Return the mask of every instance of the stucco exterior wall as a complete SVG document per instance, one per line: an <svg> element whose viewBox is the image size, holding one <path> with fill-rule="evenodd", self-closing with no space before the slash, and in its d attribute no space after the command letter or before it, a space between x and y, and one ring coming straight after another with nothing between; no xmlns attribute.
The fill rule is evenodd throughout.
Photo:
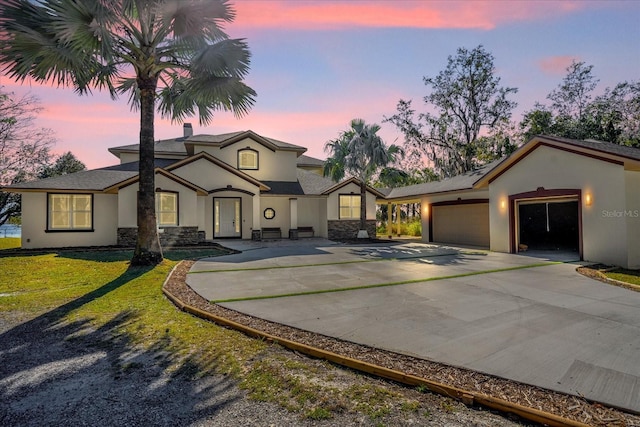
<svg viewBox="0 0 640 427"><path fill-rule="evenodd" d="M260 202L261 228L279 227L281 229L283 238L287 237L290 229L290 210L289 197L267 196L261 196ZM271 219L264 218L263 213L266 208L272 208L275 212L275 217Z"/></svg>
<svg viewBox="0 0 640 427"><path fill-rule="evenodd" d="M248 191L254 194L259 194L259 188L255 185L240 177L215 165L206 159L200 159L170 171L174 174L208 191L216 189L226 188L227 186Z"/></svg>
<svg viewBox="0 0 640 427"><path fill-rule="evenodd" d="M179 206L178 209L178 226L198 226L198 210L197 195L195 191L180 184L162 175L156 174L155 181L156 188L165 191L177 192L179 194L178 199Z"/></svg>
<svg viewBox="0 0 640 427"><path fill-rule="evenodd" d="M360 186L354 183L350 183L329 194L327 201L327 220L340 220L339 213L339 195L350 194L360 196ZM366 211L366 220L376 220L376 196L368 192L367 191L366 204L367 204Z"/></svg>
<svg viewBox="0 0 640 427"><path fill-rule="evenodd" d="M626 218L627 226L627 239L628 263L627 268L636 269L640 269L640 171L625 171L626 196L627 206L624 214Z"/></svg>
<svg viewBox="0 0 640 427"><path fill-rule="evenodd" d="M311 226L314 230L315 236L327 238L327 197L298 197L298 226L303 227Z"/></svg>
<svg viewBox="0 0 640 427"><path fill-rule="evenodd" d="M228 164L235 168L238 168L238 151L247 148L253 149L258 152L258 170L243 170L241 171L259 180L278 181L296 181L297 177L296 168L296 161L297 157L295 152L278 150L274 152L265 146L249 138L246 138L235 143L221 148L208 146L204 145L200 146L194 146L194 154L201 152L206 152Z"/></svg>
<svg viewBox="0 0 640 427"><path fill-rule="evenodd" d="M178 226L198 226L198 207L197 194L193 190L182 185L162 175L156 174L155 179L155 185L157 189L178 193ZM124 228L137 227L137 194L139 186L135 183L119 190L118 201L118 226Z"/></svg>
<svg viewBox="0 0 640 427"><path fill-rule="evenodd" d="M138 161L139 157L138 153L120 153L120 164L123 164Z"/></svg>
<svg viewBox="0 0 640 427"><path fill-rule="evenodd" d="M509 195L533 191L541 187L547 190L560 189L580 189L582 193L582 206L583 256L585 260L622 265L627 265L627 245L626 218L607 217L603 212L613 210L625 210L625 176L623 166L550 147L540 146L525 157L490 184L490 210L491 250L502 252L510 252L508 204ZM587 193L592 197L592 204L588 207L585 202Z"/></svg>
<svg viewBox="0 0 640 427"><path fill-rule="evenodd" d="M93 225L94 231L90 232L80 231L67 232L61 231L47 232L47 193L22 193L22 248L29 248L96 246L107 246L116 244L117 234L117 213L118 201L116 195L94 194L93 201Z"/></svg>
<svg viewBox="0 0 640 427"><path fill-rule="evenodd" d="M463 200L480 199L485 199L489 198L489 192L486 188L479 190L474 190L454 192L442 194L423 196L421 199L421 221L422 231L421 242L430 242L429 227L429 219L432 212L430 212L428 206L433 203Z"/></svg>

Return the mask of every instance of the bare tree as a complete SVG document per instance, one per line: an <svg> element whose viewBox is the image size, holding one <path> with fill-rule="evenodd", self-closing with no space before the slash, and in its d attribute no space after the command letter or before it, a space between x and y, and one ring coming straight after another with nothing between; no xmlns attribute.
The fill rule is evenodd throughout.
<svg viewBox="0 0 640 427"><path fill-rule="evenodd" d="M37 115L41 110L38 99L32 95L28 95L17 98L11 93L0 92L0 187L35 179L51 159L50 148L54 145L55 141L51 130L37 127L34 122ZM20 196L14 193L0 192L0 226L12 218L20 215Z"/></svg>

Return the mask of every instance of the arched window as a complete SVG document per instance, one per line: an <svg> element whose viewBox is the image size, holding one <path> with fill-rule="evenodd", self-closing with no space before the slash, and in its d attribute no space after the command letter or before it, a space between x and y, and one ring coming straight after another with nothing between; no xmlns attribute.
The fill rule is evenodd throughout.
<svg viewBox="0 0 640 427"><path fill-rule="evenodd" d="M238 151L238 169L243 170L257 170L259 165L258 158L258 151L248 148Z"/></svg>

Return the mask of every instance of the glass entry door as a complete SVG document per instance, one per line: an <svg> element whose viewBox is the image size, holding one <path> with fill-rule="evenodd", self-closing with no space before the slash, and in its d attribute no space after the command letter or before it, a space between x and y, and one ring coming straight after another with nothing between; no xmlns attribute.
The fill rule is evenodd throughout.
<svg viewBox="0 0 640 427"><path fill-rule="evenodd" d="M241 198L214 198L214 238L241 238Z"/></svg>

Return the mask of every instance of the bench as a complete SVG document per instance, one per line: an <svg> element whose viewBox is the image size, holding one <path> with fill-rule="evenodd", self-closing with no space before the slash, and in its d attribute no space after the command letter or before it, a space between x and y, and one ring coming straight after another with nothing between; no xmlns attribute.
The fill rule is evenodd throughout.
<svg viewBox="0 0 640 427"><path fill-rule="evenodd" d="M303 234L303 233L308 236L305 237L314 237L314 231L313 227L309 226L306 226L302 227L298 227L298 234L302 237L304 237L300 235Z"/></svg>
<svg viewBox="0 0 640 427"><path fill-rule="evenodd" d="M265 239L281 239L282 237L281 228L277 227L265 227L267 228L262 228L262 238Z"/></svg>

